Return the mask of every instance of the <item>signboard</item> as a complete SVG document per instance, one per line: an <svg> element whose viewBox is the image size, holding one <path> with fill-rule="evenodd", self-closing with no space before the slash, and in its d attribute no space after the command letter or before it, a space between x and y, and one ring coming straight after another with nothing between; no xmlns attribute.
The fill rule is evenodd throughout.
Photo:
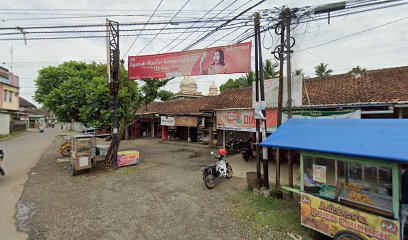
<svg viewBox="0 0 408 240"><path fill-rule="evenodd" d="M134 150L131 150L127 151L119 151L117 160L119 168L120 167L127 166L131 165L138 164L140 155L139 156L139 152Z"/></svg>
<svg viewBox="0 0 408 240"><path fill-rule="evenodd" d="M210 75L219 74L242 73L246 73L250 71L251 55L251 42L250 42L233 45L196 50L141 56L129 56L128 61L129 80L133 80L149 78L165 78L185 76Z"/></svg>
<svg viewBox="0 0 408 240"><path fill-rule="evenodd" d="M216 114L217 129L239 131L256 132L256 115L255 111L251 109L252 110L225 110L217 111ZM273 132L276 130L277 122L277 109L266 109L267 121L267 132Z"/></svg>
<svg viewBox="0 0 408 240"><path fill-rule="evenodd" d="M326 166L317 165L313 165L313 180L320 183L326 183L327 176L326 175Z"/></svg>
<svg viewBox="0 0 408 240"><path fill-rule="evenodd" d="M391 220L384 217L373 215L335 203L310 195L302 193L301 198L301 219L302 225L306 226L327 235L332 237L339 232L344 231L352 232L366 239L373 240L395 240L400 239L400 231L399 222L396 220Z"/></svg>
<svg viewBox="0 0 408 240"><path fill-rule="evenodd" d="M161 125L166 126L175 126L175 118L173 117L161 116Z"/></svg>
<svg viewBox="0 0 408 240"><path fill-rule="evenodd" d="M176 116L178 117L175 117L175 126L193 127L197 127L198 123L198 118L196 117Z"/></svg>
<svg viewBox="0 0 408 240"><path fill-rule="evenodd" d="M264 89L265 93L266 108L278 108L278 101L279 81L280 80L277 78L264 80ZM301 75L292 76L292 107L302 106L302 85L303 79ZM287 78L284 78L283 85L283 101L282 106L285 107L287 106ZM256 105L255 101L256 99L255 91L256 89L255 82L253 82L252 95L253 102L252 103L254 109Z"/></svg>
<svg viewBox="0 0 408 240"><path fill-rule="evenodd" d="M292 118L313 119L361 119L361 110L348 109L346 110L324 111L302 110L298 110L292 111ZM287 119L287 113L285 110L282 117L284 123Z"/></svg>

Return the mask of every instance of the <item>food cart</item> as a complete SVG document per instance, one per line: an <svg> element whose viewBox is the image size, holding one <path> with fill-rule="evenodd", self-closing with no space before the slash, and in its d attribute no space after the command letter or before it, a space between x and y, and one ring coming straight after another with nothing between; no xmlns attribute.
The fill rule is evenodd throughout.
<svg viewBox="0 0 408 240"><path fill-rule="evenodd" d="M353 239L378 239L383 240L404 239L404 229L407 213L407 206L402 200L408 190L408 183L401 181L401 174L408 162L408 120L398 119L289 119L273 134L259 145L273 148L279 148L293 150L300 152L300 189L285 187L282 188L300 194L301 210L301 224L338 240Z"/></svg>
<svg viewBox="0 0 408 240"><path fill-rule="evenodd" d="M71 137L71 148L72 146L71 152L70 171L72 176L76 175L80 171L90 171L95 164L99 161L104 160L109 146L97 145L97 138L103 138L109 136L109 134L100 134L96 135L79 135Z"/></svg>

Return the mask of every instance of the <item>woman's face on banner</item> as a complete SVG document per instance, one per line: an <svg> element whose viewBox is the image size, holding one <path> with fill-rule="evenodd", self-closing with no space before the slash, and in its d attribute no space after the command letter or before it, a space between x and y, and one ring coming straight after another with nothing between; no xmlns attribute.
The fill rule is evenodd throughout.
<svg viewBox="0 0 408 240"><path fill-rule="evenodd" d="M213 58L214 64L219 64L220 58L220 54L217 50L215 53L214 51L214 54Z"/></svg>

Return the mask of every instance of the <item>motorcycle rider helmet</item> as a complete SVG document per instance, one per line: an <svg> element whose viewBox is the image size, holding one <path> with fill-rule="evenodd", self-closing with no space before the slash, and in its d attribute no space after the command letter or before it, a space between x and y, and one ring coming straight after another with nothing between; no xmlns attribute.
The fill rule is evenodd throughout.
<svg viewBox="0 0 408 240"><path fill-rule="evenodd" d="M220 148L222 149L218 149L220 150L218 151L221 156L225 156L227 153L227 152L224 148Z"/></svg>

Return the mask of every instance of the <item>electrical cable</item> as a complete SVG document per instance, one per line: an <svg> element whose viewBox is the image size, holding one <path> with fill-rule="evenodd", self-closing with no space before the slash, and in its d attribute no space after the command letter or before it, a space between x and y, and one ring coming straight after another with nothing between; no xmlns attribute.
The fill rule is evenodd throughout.
<svg viewBox="0 0 408 240"><path fill-rule="evenodd" d="M318 44L313 46L298 50L297 52L300 52L305 51L311 49L329 44L334 42L348 38L354 36L367 32L374 30L381 27L385 26L402 21L406 19L408 19L408 15L407 17L405 17L394 20L393 21L382 24L357 32L338 38L334 39L324 43Z"/></svg>
<svg viewBox="0 0 408 240"><path fill-rule="evenodd" d="M134 40L127 51L126 52L122 58L122 60L126 57L128 53L133 46L136 41L144 29L145 29L147 23L148 24L152 18L155 14L157 10L160 6L164 0L160 0L160 1L155 10L152 14L148 20L144 26L143 24L143 29L139 33Z"/></svg>
<svg viewBox="0 0 408 240"><path fill-rule="evenodd" d="M191 44L182 50L186 50L191 48L196 45L203 40L211 35L215 32L222 28L231 22L235 20L247 12L259 5L266 1L267 0L260 0L260 1L249 8L243 11L239 14L229 20L228 20L219 26L215 29L210 32L192 44Z"/></svg>
<svg viewBox="0 0 408 240"><path fill-rule="evenodd" d="M223 0L222 0L219 2L212 8L202 16L199 20L201 20L206 16L213 10L223 2L225 1ZM160 48L159 53L170 45L175 41L179 39L179 37L183 35L186 32L184 32L179 35L172 41L166 45L161 49ZM189 35L184 39L181 41L176 45L166 51L166 53L170 51L176 47L187 38L192 35L192 34L196 32L196 31ZM196 24L194 23L189 27L192 27Z"/></svg>

